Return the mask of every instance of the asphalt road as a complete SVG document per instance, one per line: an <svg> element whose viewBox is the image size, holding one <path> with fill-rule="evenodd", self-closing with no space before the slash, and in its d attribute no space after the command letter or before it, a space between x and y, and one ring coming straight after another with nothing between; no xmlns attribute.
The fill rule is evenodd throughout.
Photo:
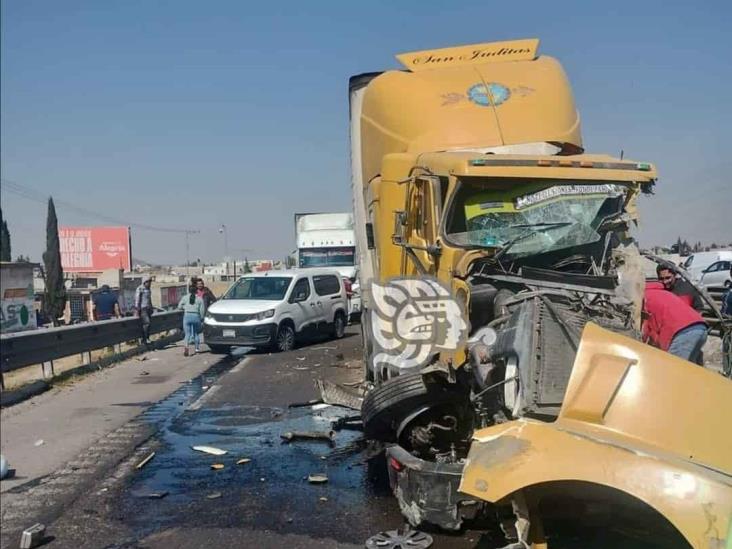
<svg viewBox="0 0 732 549"><path fill-rule="evenodd" d="M358 430L339 430L332 445L325 441L282 442L281 434L293 431L328 431L336 419L355 412L335 406L288 406L320 398L314 381L321 379L345 385L357 383L362 379L361 347L358 327L352 327L343 340L315 342L288 353L274 354L239 351L227 358L207 353L183 359L180 345L148 354L146 360L122 364L101 375L95 374L3 413L3 448L12 448L15 440L26 442L10 463L18 473L13 482L2 481L1 547L18 547L21 530L37 522L46 523L48 548L188 548L211 547L244 548L359 548L375 533L402 527L404 522L388 486L384 459L376 458ZM482 530L474 523L456 535L432 532L436 549L495 548L505 544L494 530ZM605 528L577 536L573 525L554 539L552 547L563 549L648 546L629 544L624 536L615 540ZM28 430L39 421L48 442L36 447ZM227 451L219 457L191 449L200 444ZM314 485L307 480L310 474L325 474L328 482ZM33 460L33 452L49 452L43 460Z"/></svg>
<svg viewBox="0 0 732 549"><path fill-rule="evenodd" d="M158 402L125 400L130 385L116 383L117 402L136 402L141 406L149 405L141 415L108 432L59 470L14 486L8 492L16 499L3 510L2 547L16 546L20 530L39 520L47 525L48 547L91 548L122 547L363 547L366 539L377 532L403 526L403 520L389 489L383 460L373 459L359 430L339 430L333 444L317 441L283 443L281 434L288 431L330 430L332 420L355 413L342 407L287 406L319 398L315 379L351 384L362 380L360 339L357 326L343 340L314 342L289 353L278 354L237 352L233 357L222 358L207 352L184 360L179 347L150 354L164 362L178 363L178 370L192 373L169 395ZM477 547L481 532L469 532L455 536L436 535L436 547ZM194 445L209 445L228 451L219 457L191 450ZM328 482L319 485L308 483L309 474L326 474ZM100 384L92 379L76 382L81 395L87 383ZM141 362L153 377L156 361ZM137 465L153 452L155 457L138 470ZM106 407L98 405L93 412L104 417ZM224 466L220 471L210 468L215 462ZM251 461L237 465L243 457Z"/></svg>

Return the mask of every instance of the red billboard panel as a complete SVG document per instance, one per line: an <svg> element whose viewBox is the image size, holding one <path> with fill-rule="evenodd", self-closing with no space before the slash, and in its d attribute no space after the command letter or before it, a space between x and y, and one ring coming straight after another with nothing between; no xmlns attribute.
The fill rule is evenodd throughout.
<svg viewBox="0 0 732 549"><path fill-rule="evenodd" d="M59 227L59 234L62 269L67 272L93 272L111 269L123 269L127 271L131 270L130 232L128 227Z"/></svg>

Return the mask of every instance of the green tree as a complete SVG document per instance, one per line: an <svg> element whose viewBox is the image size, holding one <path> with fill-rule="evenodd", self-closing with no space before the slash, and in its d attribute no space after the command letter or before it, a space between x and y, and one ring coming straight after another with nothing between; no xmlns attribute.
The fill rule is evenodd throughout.
<svg viewBox="0 0 732 549"><path fill-rule="evenodd" d="M3 218L2 214L2 210L0 208L0 261L5 261L9 262L12 261L11 254L11 242L9 230L6 222Z"/></svg>
<svg viewBox="0 0 732 549"><path fill-rule="evenodd" d="M45 291L44 298L44 311L56 327L59 323L58 318L63 314L66 302L66 292L61 261L57 218L53 199L49 197L46 230L46 250L43 255Z"/></svg>

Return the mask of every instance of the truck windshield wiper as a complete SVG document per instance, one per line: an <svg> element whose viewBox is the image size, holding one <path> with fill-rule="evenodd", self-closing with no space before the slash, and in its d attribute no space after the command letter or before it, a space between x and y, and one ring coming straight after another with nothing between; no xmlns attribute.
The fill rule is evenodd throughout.
<svg viewBox="0 0 732 549"><path fill-rule="evenodd" d="M572 222L556 222L552 223L543 222L539 223L510 225L511 228L529 228L529 230L521 234L504 244L495 255L493 259L498 259L506 253L515 244L539 232L567 226L572 224Z"/></svg>

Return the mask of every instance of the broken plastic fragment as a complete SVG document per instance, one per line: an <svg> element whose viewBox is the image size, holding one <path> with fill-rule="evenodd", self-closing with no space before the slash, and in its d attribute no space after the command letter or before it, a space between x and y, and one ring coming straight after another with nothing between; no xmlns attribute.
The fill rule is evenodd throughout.
<svg viewBox="0 0 732 549"><path fill-rule="evenodd" d="M140 469L146 465L155 455L155 452L153 451L141 461L136 465L136 469Z"/></svg>
<svg viewBox="0 0 732 549"><path fill-rule="evenodd" d="M210 465L211 469L216 470L222 470L225 466L224 464L220 463L215 463Z"/></svg>
<svg viewBox="0 0 732 549"><path fill-rule="evenodd" d="M237 461L236 464L239 465L245 464L251 462L251 459L249 458L242 458Z"/></svg>
<svg viewBox="0 0 732 549"><path fill-rule="evenodd" d="M318 484L327 483L328 481L328 477L324 474L309 474L308 477L308 481L309 483Z"/></svg>
<svg viewBox="0 0 732 549"><path fill-rule="evenodd" d="M207 446L193 446L192 449L196 451L218 456L225 455L227 451L215 447Z"/></svg>
<svg viewBox="0 0 732 549"><path fill-rule="evenodd" d="M223 493L219 492L212 492L205 497L208 499L216 499L221 497Z"/></svg>

